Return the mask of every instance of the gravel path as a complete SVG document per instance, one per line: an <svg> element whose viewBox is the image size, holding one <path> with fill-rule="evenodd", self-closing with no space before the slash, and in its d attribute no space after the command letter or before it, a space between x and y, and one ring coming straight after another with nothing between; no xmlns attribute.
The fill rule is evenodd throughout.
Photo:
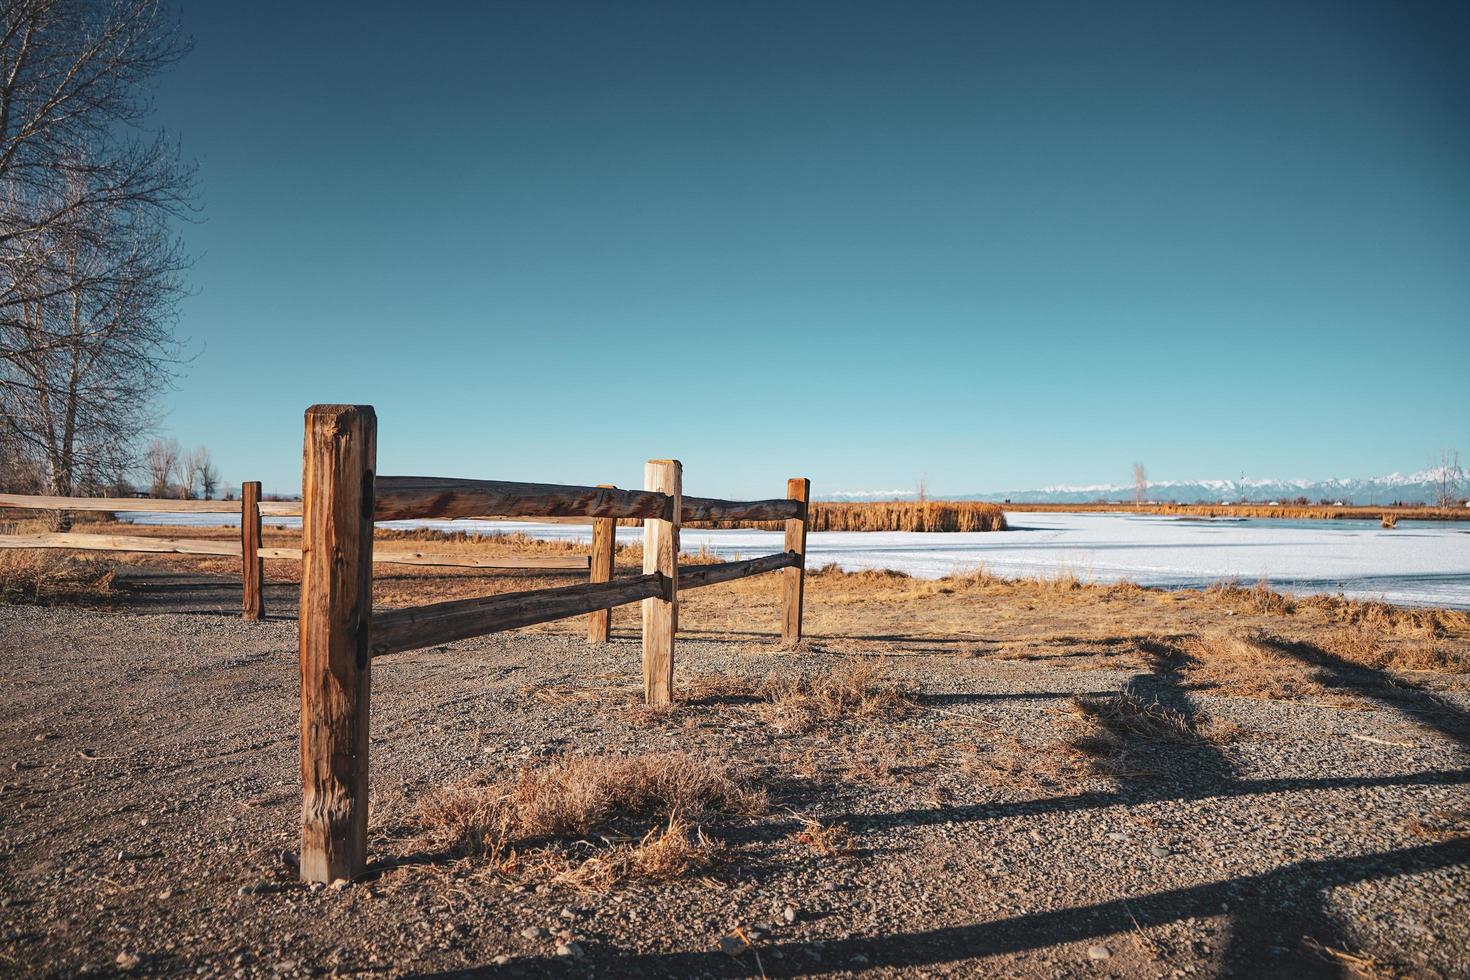
<svg viewBox="0 0 1470 980"><path fill-rule="evenodd" d="M298 807L295 623L247 623L230 617L0 606L2 789L0 796L0 972L29 976L133 974L259 976L362 972L386 975L752 976L805 975L1043 976L1338 975L1349 966L1426 976L1470 976L1469 706L1463 694L1391 698L1360 691L1361 710L1184 692L1170 675L1134 670L1067 670L958 654L891 657L893 679L921 685L906 717L848 720L786 735L737 697L706 697L662 718L636 711L638 643L626 637L602 649L556 635L505 634L389 658L374 664L372 877L342 890L296 887L280 851L294 848ZM503 773L556 752L641 752L672 749L722 757L760 776L776 801L771 814L713 828L731 843L731 859L706 877L585 894L505 882L472 861L425 853L411 820L419 796L486 768ZM1078 721L1064 709L1074 694L1114 692L1127 683L1143 698L1239 727L1227 742L1132 744L1123 777L1097 775L1057 749ZM731 644L680 639L682 678L749 676L844 667L863 657L833 653L776 655ZM852 853L823 854L799 840L804 818L849 826Z"/></svg>

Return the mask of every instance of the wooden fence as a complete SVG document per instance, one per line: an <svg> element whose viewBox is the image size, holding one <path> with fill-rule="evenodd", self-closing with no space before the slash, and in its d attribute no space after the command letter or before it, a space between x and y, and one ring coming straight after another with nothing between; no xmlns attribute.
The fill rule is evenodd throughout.
<svg viewBox="0 0 1470 980"><path fill-rule="evenodd" d="M244 482L240 501L145 498L101 498L0 494L0 508L80 512L241 514L239 541L73 532L28 534L0 534L0 549L42 549L195 555L211 557L241 557L242 618L257 621L265 616L264 585L264 559L301 560L301 548L270 548L262 546L262 516L301 516L303 507L299 501L262 501L260 482ZM589 555L510 557L490 558L411 551L385 552L373 557L375 563L498 569L589 570L593 564Z"/></svg>
<svg viewBox="0 0 1470 980"><path fill-rule="evenodd" d="M782 572L782 640L792 646L801 638L808 480L789 480L786 498L743 502L684 496L680 462L657 459L646 464L644 490L376 475L376 415L370 406L318 405L306 411L303 478L303 554L300 629L302 810L300 868L302 880L327 882L359 876L365 868L369 770L370 665L375 657L589 613L589 640L606 641L610 609L635 602L642 603L642 659L645 699L651 706L671 703L679 591L778 570ZM451 601L372 614L373 521L420 518L487 517L593 518L592 580L586 584ZM680 525L691 520L785 521L785 551L764 557L681 569L678 564ZM612 579L613 528L619 518L640 518L644 526L643 574L620 580Z"/></svg>

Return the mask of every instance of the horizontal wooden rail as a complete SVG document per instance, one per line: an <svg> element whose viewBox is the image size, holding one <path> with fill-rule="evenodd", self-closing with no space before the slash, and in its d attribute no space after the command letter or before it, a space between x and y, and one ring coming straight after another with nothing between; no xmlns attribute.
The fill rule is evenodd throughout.
<svg viewBox="0 0 1470 980"><path fill-rule="evenodd" d="M801 501L782 498L752 501L732 501L709 498L683 496L682 501L682 524L700 521L771 521L801 518L804 505Z"/></svg>
<svg viewBox="0 0 1470 980"><path fill-rule="evenodd" d="M28 535L0 535L0 549L40 549L192 554L215 556L241 556L243 547L239 541L201 538L185 539L75 533L45 533ZM554 569L587 570L590 566L590 555L479 557L412 552L380 552L372 556L375 563L447 567L465 567L499 569ZM259 557L267 559L300 560L303 552L298 548L262 548L258 550Z"/></svg>
<svg viewBox="0 0 1470 980"><path fill-rule="evenodd" d="M85 511L131 513L241 513L242 505L240 500L198 500L163 498L130 498L74 497L14 494L0 494L0 507L45 510ZM294 501L260 501L260 514L267 516L300 516L301 503Z"/></svg>
<svg viewBox="0 0 1470 980"><path fill-rule="evenodd" d="M660 517L668 510L669 497L662 493L593 487L421 477L378 476L376 480L374 518L378 520L491 516L516 517Z"/></svg>
<svg viewBox="0 0 1470 980"><path fill-rule="evenodd" d="M654 572L630 579L459 600L383 612L373 615L369 645L372 656L395 653L579 615L663 595L666 585L662 576Z"/></svg>
<svg viewBox="0 0 1470 980"><path fill-rule="evenodd" d="M73 533L43 533L27 535L0 535L0 549L50 549L190 554L228 556L241 556L242 550L240 541L208 539L176 539L133 536Z"/></svg>
<svg viewBox="0 0 1470 980"><path fill-rule="evenodd" d="M795 566L800 562L800 557L790 551L746 560L704 565L681 566L679 572L679 586L681 591L734 580Z"/></svg>

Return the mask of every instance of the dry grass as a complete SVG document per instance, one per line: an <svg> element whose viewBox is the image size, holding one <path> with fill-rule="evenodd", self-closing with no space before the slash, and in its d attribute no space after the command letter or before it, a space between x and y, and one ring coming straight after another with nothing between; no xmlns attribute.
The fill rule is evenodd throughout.
<svg viewBox="0 0 1470 980"><path fill-rule="evenodd" d="M1140 743L1159 743L1191 745L1223 743L1234 740L1241 732L1237 726L1202 713L1187 713L1154 701L1146 701L1128 688L1104 697L1082 696L1072 698L1068 712L1085 727L1066 742L1068 749L1091 762L1094 771L1113 776L1145 775L1127 763L1129 748Z"/></svg>
<svg viewBox="0 0 1470 980"><path fill-rule="evenodd" d="M757 707L764 719L781 731L794 734L809 732L821 726L848 721L900 718L914 708L908 696L911 691L886 679L887 671L878 665L865 662L846 669L815 673L770 674L757 691L764 702Z"/></svg>
<svg viewBox="0 0 1470 980"><path fill-rule="evenodd" d="M926 532L981 532L1007 530L1004 509L998 504L974 501L886 501L852 503L814 501L810 504L808 529L812 531L903 531ZM690 523L685 526L701 528L750 528L782 530L783 522L759 522L704 521Z"/></svg>
<svg viewBox="0 0 1470 980"><path fill-rule="evenodd" d="M1405 829L1416 835L1438 840L1470 838L1470 809L1454 809L1439 811L1411 818L1405 823Z"/></svg>
<svg viewBox="0 0 1470 980"><path fill-rule="evenodd" d="M111 594L116 565L109 561L79 558L52 550L0 550L0 601L13 602L44 603L88 596L93 597Z"/></svg>
<svg viewBox="0 0 1470 980"><path fill-rule="evenodd" d="M825 824L816 819L797 815L797 819L802 823L802 829L794 835L794 840L821 855L830 857L847 856L856 852L858 848L857 838L851 831L847 824L840 822Z"/></svg>
<svg viewBox="0 0 1470 980"><path fill-rule="evenodd" d="M1190 517L1216 518L1220 517L1253 518L1382 520L1387 517L1406 520L1470 520L1470 507L1397 507L1286 503L1274 505L1261 503L1225 504L1198 504L1097 502L1056 504L1040 503L1007 503L1005 509L1015 512L1137 512Z"/></svg>
<svg viewBox="0 0 1470 980"><path fill-rule="evenodd" d="M483 784L464 784L432 793L421 802L413 819L429 845L453 855L481 858L509 877L532 877L580 888L603 888L630 878L668 878L711 865L723 851L700 830L699 821L721 817L758 815L769 810L767 795L750 777L733 772L726 764L681 753L659 753L638 756L564 755L538 767L526 767L515 778ZM607 845L573 859L559 845L586 840L598 836Z"/></svg>

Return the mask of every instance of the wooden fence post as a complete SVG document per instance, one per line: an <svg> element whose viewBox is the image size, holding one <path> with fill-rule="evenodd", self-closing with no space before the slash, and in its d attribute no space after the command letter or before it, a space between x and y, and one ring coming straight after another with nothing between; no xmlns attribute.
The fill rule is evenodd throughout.
<svg viewBox="0 0 1470 980"><path fill-rule="evenodd" d="M259 554L262 532L260 508L261 483L255 480L241 484L241 536L242 554L243 620L254 621L262 619L265 613L263 593L264 566Z"/></svg>
<svg viewBox="0 0 1470 980"><path fill-rule="evenodd" d="M603 583L611 581L615 543L616 518L594 518L592 524L592 535L590 573L590 583ZM610 639L611 609L601 609L589 614L587 636L588 643L607 643ZM599 487L613 489L612 484L600 484Z"/></svg>
<svg viewBox="0 0 1470 980"><path fill-rule="evenodd" d="M795 647L801 641L804 597L804 580L806 537L809 513L810 481L804 478L788 479L787 498L802 502L799 518L786 520L784 545L787 552L794 552L799 558L799 563L783 570L782 597L782 647Z"/></svg>
<svg viewBox="0 0 1470 980"><path fill-rule="evenodd" d="M663 706L672 703L675 635L677 628L679 530L682 514L682 464L676 460L649 460L645 467L645 489L662 492L671 496L671 507L666 519L646 518L644 522L644 574L659 572L664 578L666 590L664 596L642 600L642 627L643 663L646 703L651 706Z"/></svg>
<svg viewBox="0 0 1470 980"><path fill-rule="evenodd" d="M300 608L300 657L301 691L300 739L303 788L300 871L302 880L326 882L359 876L365 868L368 803L371 583L376 433L375 413L370 406L316 405L306 411L303 480L302 586Z"/></svg>

